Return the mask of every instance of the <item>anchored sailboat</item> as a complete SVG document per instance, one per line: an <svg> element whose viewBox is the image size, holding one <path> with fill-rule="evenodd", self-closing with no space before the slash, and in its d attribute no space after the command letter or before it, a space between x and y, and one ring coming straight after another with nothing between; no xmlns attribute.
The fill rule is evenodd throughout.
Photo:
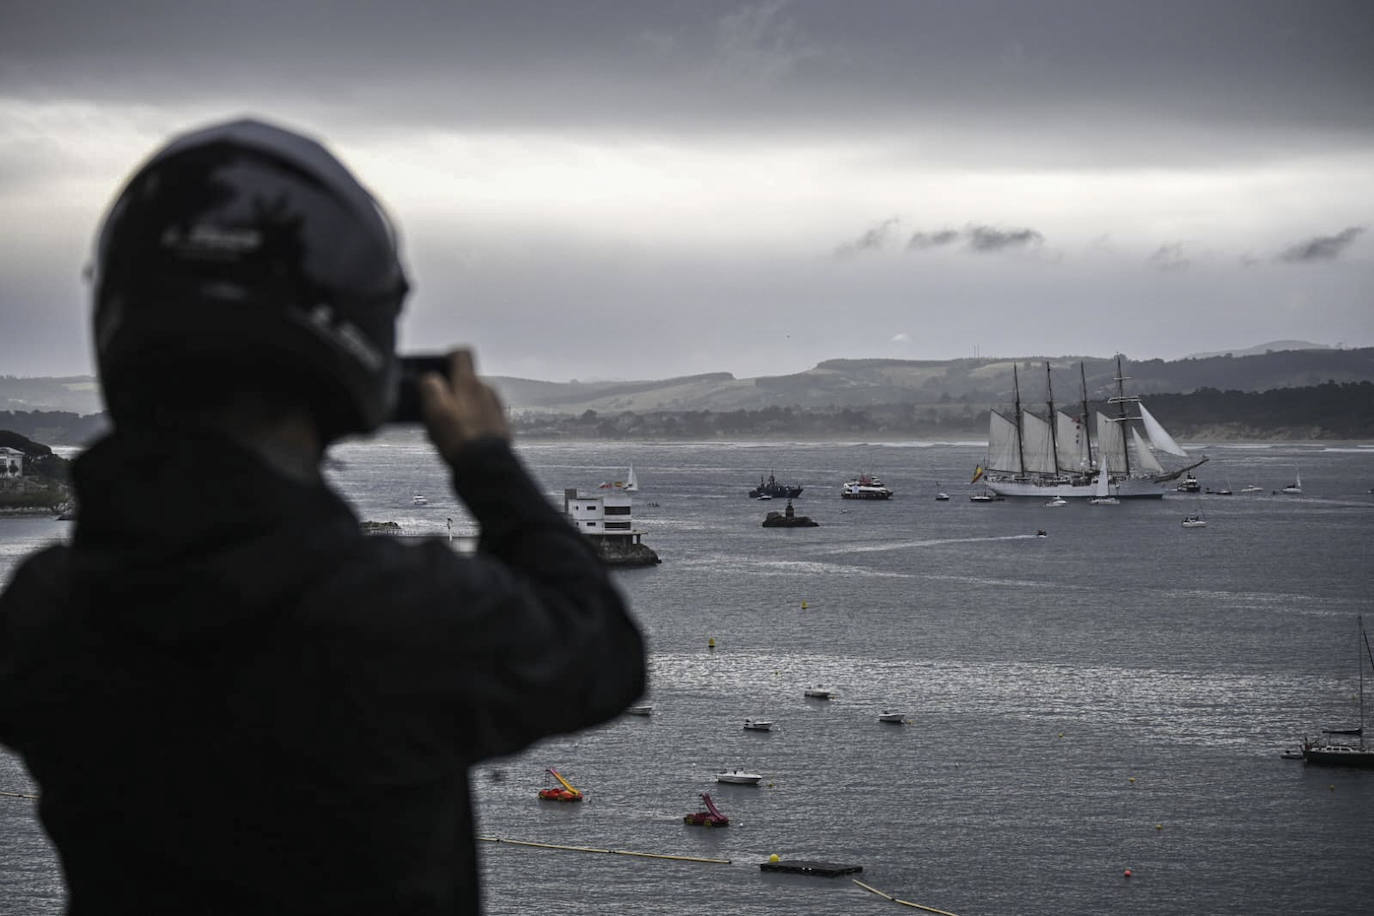
<svg viewBox="0 0 1374 916"><path fill-rule="evenodd" d="M1110 494L1110 477L1108 472L1106 456L1102 455L1100 459L1099 472L1094 487L1094 496L1088 501L1094 505L1119 505L1119 500Z"/></svg>
<svg viewBox="0 0 1374 916"><path fill-rule="evenodd" d="M1365 714L1364 691L1364 672L1366 659L1374 666L1374 658L1361 615L1357 619L1358 631L1357 659L1359 668L1359 725L1353 728L1338 728L1324 729L1319 737L1305 739L1301 748L1303 758L1307 763L1374 768L1374 747L1366 744L1364 724Z"/></svg>
<svg viewBox="0 0 1374 916"><path fill-rule="evenodd" d="M1014 411L1011 417L991 410L985 480L987 488L1002 496L1093 498L1099 491L1098 481L1105 472L1116 498L1162 498L1164 484L1207 461L1206 457L1171 471L1165 469L1153 452L1191 458L1135 396L1125 395L1121 359L1117 357L1117 393L1106 402L1117 409L1114 417L1099 410L1095 412L1098 460L1094 461L1094 445L1087 420L1090 415L1084 369L1080 362L1082 389L1081 414L1076 418L1055 408L1048 361L1046 367L1048 412L1044 418L1022 406L1019 390L1019 377L1013 365Z"/></svg>

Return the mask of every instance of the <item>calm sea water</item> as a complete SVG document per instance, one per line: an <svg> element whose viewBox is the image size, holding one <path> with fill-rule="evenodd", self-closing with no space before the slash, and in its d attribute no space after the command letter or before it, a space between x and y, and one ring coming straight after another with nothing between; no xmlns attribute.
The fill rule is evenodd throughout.
<svg viewBox="0 0 1374 916"><path fill-rule="evenodd" d="M1237 494L1049 509L1036 500L971 504L967 481L984 448L970 444L529 443L520 450L551 497L637 472L636 521L664 564L616 574L651 639L653 716L624 718L481 767L472 774L482 834L489 837L729 860L723 865L482 843L488 913L860 914L891 907L846 879L761 874L756 866L771 854L863 865L861 880L897 897L957 914L1342 914L1374 911L1374 773L1310 767L1278 756L1304 732L1356 720L1355 615L1374 617L1374 447L1212 446L1199 478ZM336 448L330 476L366 519L398 521L409 535L473 531L419 435L394 433ZM27 800L0 796L0 912L59 912L61 878ZM812 530L761 529L763 513L782 504L751 502L745 492L770 470L807 488L795 507L821 524ZM0 520L0 582L23 554L65 530L50 519ZM879 475L898 495L886 504L839 500L839 484L862 470ZM581 806L538 802L553 765L587 794ZM707 790L733 823L719 831L682 825ZM18 762L0 754L0 791L33 791ZM765 775L759 787L717 786L713 773L738 766ZM772 733L744 732L745 717L773 719ZM830 702L803 698L812 683L839 691ZM1209 527L1183 530L1181 516L1202 510ZM905 711L907 725L878 724L878 712ZM1273 494L1300 472L1303 496Z"/></svg>

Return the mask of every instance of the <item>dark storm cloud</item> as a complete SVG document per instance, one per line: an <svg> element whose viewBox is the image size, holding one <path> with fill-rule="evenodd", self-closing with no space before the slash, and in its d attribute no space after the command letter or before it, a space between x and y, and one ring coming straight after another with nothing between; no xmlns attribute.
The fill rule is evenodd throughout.
<svg viewBox="0 0 1374 916"><path fill-rule="evenodd" d="M395 0L391 3L258 0L161 2L126 0L113 9L105 0L8 3L0 39L0 83L9 95L157 103L258 93L265 99L357 109L372 125L617 126L662 132L785 130L832 136L847 128L916 129L934 125L958 138L974 124L1047 125L1090 132L1100 146L1111 122L1136 126L1111 152L1125 155L1133 143L1200 127L1197 155L1220 143L1245 150L1222 126L1313 145L1345 129L1367 138L1374 130L1368 48L1374 45L1374 6L1363 0L1212 0L1156 0L1047 0L1027 5L996 0L876 0L862 4L862 16L844 3L718 0L663 5L630 0L559 4L524 0L471 4Z"/></svg>
<svg viewBox="0 0 1374 916"><path fill-rule="evenodd" d="M1016 248L1038 247L1044 240L1043 234L1031 228L998 228L993 226L970 224L962 230L947 228L931 231L918 231L911 234L904 245L906 251L919 251L952 245L962 240L965 249L979 253L990 253ZM835 249L836 256L851 256L860 252L878 250L886 247L901 223L900 217L891 217L866 231L856 240L842 244Z"/></svg>
<svg viewBox="0 0 1374 916"><path fill-rule="evenodd" d="M1156 269L1166 271L1184 270L1191 266L1191 260L1186 254L1182 243L1163 244L1149 257L1148 263Z"/></svg>
<svg viewBox="0 0 1374 916"><path fill-rule="evenodd" d="M908 250L918 250L947 245L957 241L960 235L959 231L952 229L944 229L932 232L915 232L909 239L906 246Z"/></svg>
<svg viewBox="0 0 1374 916"><path fill-rule="evenodd" d="M840 245L836 248L834 253L838 257L849 257L861 252L878 250L886 247L888 243L895 233L900 221L896 216L886 219L862 233L857 239Z"/></svg>
<svg viewBox="0 0 1374 916"><path fill-rule="evenodd" d="M1278 260L1289 263L1301 263L1317 261L1332 260L1340 256L1366 229L1362 226L1347 228L1332 236L1317 236L1295 244L1286 249L1278 255Z"/></svg>
<svg viewBox="0 0 1374 916"><path fill-rule="evenodd" d="M976 252L994 252L1010 248L1033 247L1042 244L1045 237L1039 232L1030 228L1002 229L990 226L969 226L965 233L968 247Z"/></svg>

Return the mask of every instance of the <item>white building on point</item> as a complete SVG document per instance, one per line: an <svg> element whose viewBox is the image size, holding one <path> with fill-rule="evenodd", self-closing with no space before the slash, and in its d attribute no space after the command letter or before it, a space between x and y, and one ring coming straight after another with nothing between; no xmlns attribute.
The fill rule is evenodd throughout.
<svg viewBox="0 0 1374 916"><path fill-rule="evenodd" d="M24 452L8 447L0 447L0 478L9 477L18 477L23 475Z"/></svg>
<svg viewBox="0 0 1374 916"><path fill-rule="evenodd" d="M564 511L574 526L594 541L603 558L609 562L625 565L645 565L658 562L657 554L642 544L642 532L634 528L631 496L624 492L606 491L593 495L580 495L576 489L564 489Z"/></svg>

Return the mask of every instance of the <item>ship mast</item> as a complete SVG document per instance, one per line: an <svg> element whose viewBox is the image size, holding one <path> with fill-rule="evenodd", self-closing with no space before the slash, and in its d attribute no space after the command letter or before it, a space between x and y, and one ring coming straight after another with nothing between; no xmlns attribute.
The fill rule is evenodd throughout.
<svg viewBox="0 0 1374 916"><path fill-rule="evenodd" d="M1127 427L1127 417L1125 404L1133 399L1126 397L1124 393L1124 382L1127 378L1122 375L1121 358L1118 354L1116 358L1117 371L1115 380L1118 388L1117 396L1109 399L1109 404L1114 403L1118 405L1120 438L1122 443L1122 456L1124 464L1124 477L1130 477L1130 451L1129 444L1126 439Z"/></svg>
<svg viewBox="0 0 1374 916"><path fill-rule="evenodd" d="M1359 659L1359 691L1360 713L1360 738L1359 745L1362 750L1366 747L1364 730L1365 720L1364 689L1364 679L1363 675L1365 655L1369 657L1372 665L1374 665L1374 653L1371 653L1367 634L1364 628L1362 614L1357 619L1361 646L1356 649L1363 649L1363 653Z"/></svg>
<svg viewBox="0 0 1374 916"><path fill-rule="evenodd" d="M1091 437L1089 432L1090 426L1090 417L1088 405L1084 364L1080 360L1080 374L1082 397L1082 405L1081 424L1086 450L1088 468L1094 467L1092 452Z"/></svg>
<svg viewBox="0 0 1374 916"><path fill-rule="evenodd" d="M1045 364L1047 379L1048 412L1049 426L1051 438L1051 449L1052 465L1057 476L1060 472L1058 462L1057 433L1057 421L1053 398L1050 365L1048 359Z"/></svg>
<svg viewBox="0 0 1374 916"><path fill-rule="evenodd" d="M1014 398L1015 420L1017 433L1016 437L1018 456L1018 473L1024 476L1025 472L1023 437L1022 408L1019 396L1019 381L1016 364L1013 362Z"/></svg>

